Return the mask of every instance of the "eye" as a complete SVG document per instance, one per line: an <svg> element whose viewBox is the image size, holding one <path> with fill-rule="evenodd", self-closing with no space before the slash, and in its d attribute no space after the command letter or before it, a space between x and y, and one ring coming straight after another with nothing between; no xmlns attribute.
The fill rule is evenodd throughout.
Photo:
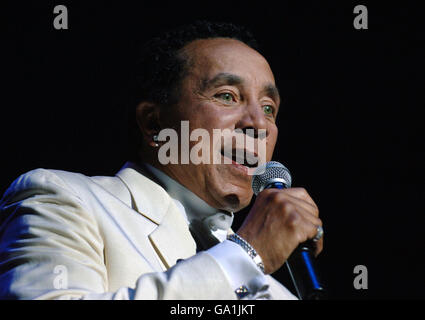
<svg viewBox="0 0 425 320"><path fill-rule="evenodd" d="M228 103L230 103L234 101L234 98L232 94L228 92L223 92L225 93L220 93L215 95L215 97L217 97L224 101Z"/></svg>
<svg viewBox="0 0 425 320"><path fill-rule="evenodd" d="M272 115L274 110L273 106L269 105L265 105L264 107L263 105L263 110L266 115Z"/></svg>

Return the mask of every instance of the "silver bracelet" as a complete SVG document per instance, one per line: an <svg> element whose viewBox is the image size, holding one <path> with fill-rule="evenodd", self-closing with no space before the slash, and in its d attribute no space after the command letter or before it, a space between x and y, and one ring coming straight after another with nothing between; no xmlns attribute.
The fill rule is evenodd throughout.
<svg viewBox="0 0 425 320"><path fill-rule="evenodd" d="M246 241L241 237L235 233L227 236L227 240L233 241L234 242L241 246L253 260L255 264L259 267L262 272L264 273L264 265L262 260L260 256L252 246Z"/></svg>

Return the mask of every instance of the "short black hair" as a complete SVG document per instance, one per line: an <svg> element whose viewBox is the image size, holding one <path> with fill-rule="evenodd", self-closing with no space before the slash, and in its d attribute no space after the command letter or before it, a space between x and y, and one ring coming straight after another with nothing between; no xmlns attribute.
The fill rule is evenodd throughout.
<svg viewBox="0 0 425 320"><path fill-rule="evenodd" d="M138 151L141 146L141 135L136 123L135 108L140 102L145 101L157 104L161 106L174 105L179 101L180 84L185 75L187 65L187 61L180 52L188 44L196 40L202 39L219 38L229 38L239 40L255 50L259 51L259 46L257 41L251 32L246 27L228 22L213 22L212 21L199 21L166 31L144 43L140 49L133 75L132 94L129 112L130 146L129 158L134 161L138 159Z"/></svg>

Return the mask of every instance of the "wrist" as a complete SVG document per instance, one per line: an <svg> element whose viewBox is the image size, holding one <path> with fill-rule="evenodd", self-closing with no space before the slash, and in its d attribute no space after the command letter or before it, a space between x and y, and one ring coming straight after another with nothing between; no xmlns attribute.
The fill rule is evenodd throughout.
<svg viewBox="0 0 425 320"><path fill-rule="evenodd" d="M263 273L265 273L264 265L263 261L261 257L257 252L245 239L238 235L238 234L235 233L227 236L227 240L231 241L239 245L251 258Z"/></svg>

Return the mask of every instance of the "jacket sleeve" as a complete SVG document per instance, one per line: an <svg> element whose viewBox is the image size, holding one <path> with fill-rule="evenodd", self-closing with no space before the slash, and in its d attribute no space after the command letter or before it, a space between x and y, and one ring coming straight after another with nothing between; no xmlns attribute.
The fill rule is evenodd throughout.
<svg viewBox="0 0 425 320"><path fill-rule="evenodd" d="M103 236L94 217L78 195L68 184L57 175L50 171L42 169L37 169L21 176L13 182L0 202L0 299L178 299L237 299L224 270L210 254L204 252L180 262L165 272L154 272L140 275L133 288L123 287L114 292L108 292L108 276L104 258Z"/></svg>

